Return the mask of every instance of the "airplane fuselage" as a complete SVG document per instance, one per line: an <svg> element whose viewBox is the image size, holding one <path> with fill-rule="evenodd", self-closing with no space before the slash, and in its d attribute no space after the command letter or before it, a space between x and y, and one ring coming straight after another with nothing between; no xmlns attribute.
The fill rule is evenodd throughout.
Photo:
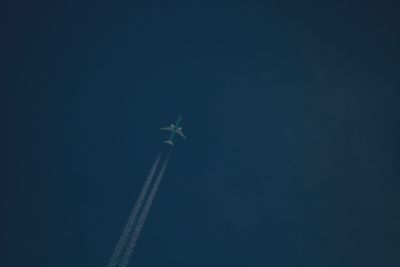
<svg viewBox="0 0 400 267"><path fill-rule="evenodd" d="M160 129L163 130L171 131L169 138L164 142L172 146L175 144L173 142L176 135L177 134L181 135L184 139L185 137L181 131L182 127L180 127L181 122L182 118L180 115L175 123L176 124L172 124L168 127L162 128Z"/></svg>
<svg viewBox="0 0 400 267"><path fill-rule="evenodd" d="M181 122L182 116L179 116L176 122L172 127L173 127L173 131L171 131L171 133L168 141L174 142L173 141L177 132L179 128L179 126Z"/></svg>

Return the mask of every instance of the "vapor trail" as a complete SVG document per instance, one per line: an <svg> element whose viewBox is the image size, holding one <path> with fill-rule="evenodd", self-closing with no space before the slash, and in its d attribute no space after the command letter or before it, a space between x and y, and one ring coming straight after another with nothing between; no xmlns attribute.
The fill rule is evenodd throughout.
<svg viewBox="0 0 400 267"><path fill-rule="evenodd" d="M153 202L162 179L169 160L170 155L169 155L164 162L156 180L148 197L142 212L139 218L136 226L132 234L131 239L121 260L120 267L125 267L128 265L130 257L134 249L141 232L142 229L146 220L148 214Z"/></svg>
<svg viewBox="0 0 400 267"><path fill-rule="evenodd" d="M111 258L109 262L108 267L115 267L117 264L124 247L126 243L135 221L138 215L138 213L142 205L148 190L158 166L162 153L161 151L157 157L154 163L139 195L132 210L126 225L114 250Z"/></svg>

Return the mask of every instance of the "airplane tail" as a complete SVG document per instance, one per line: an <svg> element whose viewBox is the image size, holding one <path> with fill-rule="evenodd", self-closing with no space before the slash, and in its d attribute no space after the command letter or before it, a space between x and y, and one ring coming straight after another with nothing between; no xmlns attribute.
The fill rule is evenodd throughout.
<svg viewBox="0 0 400 267"><path fill-rule="evenodd" d="M168 141L163 142L172 146L175 144L170 140L166 140Z"/></svg>

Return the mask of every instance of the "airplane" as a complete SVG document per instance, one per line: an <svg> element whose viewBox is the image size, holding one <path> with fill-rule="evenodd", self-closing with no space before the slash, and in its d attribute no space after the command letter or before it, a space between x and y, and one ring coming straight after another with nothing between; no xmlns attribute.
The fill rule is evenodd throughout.
<svg viewBox="0 0 400 267"><path fill-rule="evenodd" d="M171 133L169 139L163 142L172 146L174 145L173 141L176 134L177 134L186 139L186 137L183 133L182 131L182 127L180 125L182 118L182 116L179 116L175 124L172 123L170 126L161 128L159 129L162 130L171 131Z"/></svg>

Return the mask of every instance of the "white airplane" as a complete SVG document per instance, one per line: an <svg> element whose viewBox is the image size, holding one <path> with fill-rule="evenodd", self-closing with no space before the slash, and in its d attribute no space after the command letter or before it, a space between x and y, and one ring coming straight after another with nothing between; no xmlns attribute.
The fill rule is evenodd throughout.
<svg viewBox="0 0 400 267"><path fill-rule="evenodd" d="M180 135L182 138L186 139L186 137L183 133L182 131L182 127L180 125L182 118L182 116L179 116L175 124L171 124L171 125L167 127L159 128L162 130L171 131L171 133L168 140L167 139L164 143L168 144L172 146L174 145L173 141L176 134Z"/></svg>

